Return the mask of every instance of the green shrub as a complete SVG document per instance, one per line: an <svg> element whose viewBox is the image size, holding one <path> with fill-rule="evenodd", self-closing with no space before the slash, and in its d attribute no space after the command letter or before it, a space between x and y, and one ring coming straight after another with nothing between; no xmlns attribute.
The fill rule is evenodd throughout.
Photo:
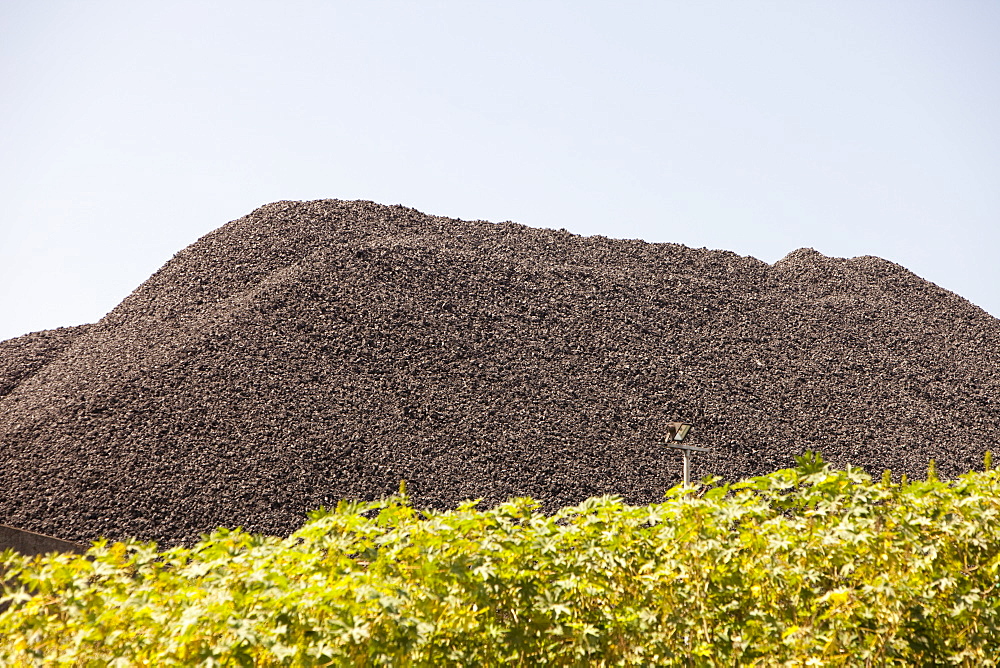
<svg viewBox="0 0 1000 668"><path fill-rule="evenodd" d="M874 482L860 470L832 471L815 456L805 456L796 467L735 484L673 488L663 503L633 508L612 497L595 498L547 517L531 499L518 499L484 511L471 502L447 513L412 509L404 494L375 503L341 503L335 510L314 512L301 530L285 540L220 529L193 547L158 551L154 544L97 542L84 558L67 554L28 559L6 551L0 560L7 581L2 597L11 607L0 616L0 665L410 666L467 665L995 665L1000 639L1000 499L997 470L970 473L954 481Z"/></svg>

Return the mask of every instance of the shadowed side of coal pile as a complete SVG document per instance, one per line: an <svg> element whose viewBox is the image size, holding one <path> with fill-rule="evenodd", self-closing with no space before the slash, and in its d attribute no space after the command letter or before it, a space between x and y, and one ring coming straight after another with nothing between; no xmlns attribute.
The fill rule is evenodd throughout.
<svg viewBox="0 0 1000 668"><path fill-rule="evenodd" d="M220 524L285 535L299 526L307 510L345 498L373 498L392 493L405 478L415 504L443 508L480 496L486 504L530 494L550 509L601 494L619 494L632 504L654 501L679 480L679 456L658 444L669 420L695 423L689 442L714 449L695 460L694 474L739 478L788 465L805 449L819 450L833 463L921 476L932 456L945 476L975 468L997 436L1000 322L963 300L879 258L836 259L798 250L773 266L728 252L573 235L566 232L428 216L404 207L329 200L273 203L225 226L182 251L99 323L90 326L0 399L0 522L73 540L132 535L169 544L190 540Z"/></svg>

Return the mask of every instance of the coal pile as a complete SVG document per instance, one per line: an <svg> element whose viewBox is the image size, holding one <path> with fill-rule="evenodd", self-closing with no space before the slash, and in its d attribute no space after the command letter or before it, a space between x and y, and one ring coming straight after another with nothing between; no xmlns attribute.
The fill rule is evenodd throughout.
<svg viewBox="0 0 1000 668"><path fill-rule="evenodd" d="M63 350L90 326L84 325L76 327L68 327L34 333L0 342L0 398L11 392L16 386L62 354Z"/></svg>
<svg viewBox="0 0 1000 668"><path fill-rule="evenodd" d="M220 524L285 535L299 526L307 510L345 498L375 498L393 492L404 478L416 505L443 508L480 496L488 504L530 494L550 509L596 495L617 493L633 504L655 501L680 478L680 456L660 445L666 423L677 420L695 423L688 442L715 450L694 460L693 475L715 474L734 479L785 467L806 448L820 451L831 463L921 477L932 457L944 477L978 467L1000 432L1000 322L961 298L874 256L840 260L802 249L772 265L732 253L429 216L405 207L330 200L272 203L213 232L179 253L98 324L30 335L0 345L0 523L79 541L134 536L170 544L190 540Z"/></svg>

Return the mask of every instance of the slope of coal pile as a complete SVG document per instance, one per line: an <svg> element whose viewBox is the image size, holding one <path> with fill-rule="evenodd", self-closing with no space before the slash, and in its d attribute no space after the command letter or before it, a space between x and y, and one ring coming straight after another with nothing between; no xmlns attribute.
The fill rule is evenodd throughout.
<svg viewBox="0 0 1000 668"><path fill-rule="evenodd" d="M453 220L365 202L275 202L221 228L179 253L102 321L74 335L62 352L36 345L44 365L21 378L0 402L0 522L73 540L132 535L169 543L188 540L221 524L280 534L298 527L306 510L346 497L370 498L392 493L405 478L416 504L442 508L477 496L490 503L531 494L550 508L602 494L618 494L633 503L655 501L679 479L679 455L658 445L668 420L694 422L690 443L715 449L694 461L694 474L736 478L785 466L806 448L819 450L834 463L922 476L932 456L945 476L975 468L998 436L1000 320L894 264L876 258L834 259L801 249L772 266L734 253L569 234L517 225ZM33 354L15 352L15 367Z"/></svg>
<svg viewBox="0 0 1000 668"><path fill-rule="evenodd" d="M0 398L11 392L21 382L32 375L51 361L61 355L65 348L75 341L78 336L86 331L89 325L67 327L33 333L5 341L0 341Z"/></svg>

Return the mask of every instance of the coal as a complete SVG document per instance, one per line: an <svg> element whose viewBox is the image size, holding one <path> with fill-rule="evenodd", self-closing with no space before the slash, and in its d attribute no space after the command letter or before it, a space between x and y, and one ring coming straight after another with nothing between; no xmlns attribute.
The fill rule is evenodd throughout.
<svg viewBox="0 0 1000 668"><path fill-rule="evenodd" d="M74 327L68 327L33 333L5 341L0 341L0 398L8 394L18 385L61 354L81 333L85 332L89 325Z"/></svg>
<svg viewBox="0 0 1000 668"><path fill-rule="evenodd" d="M834 465L922 477L932 457L945 478L978 467L1000 432L1000 321L958 296L874 256L837 260L802 248L773 265L727 252L432 216L401 206L329 200L272 203L205 236L178 254L97 324L23 336L0 345L0 523L78 541L132 536L182 544L220 525L282 535L299 527L307 511L345 498L370 499L393 493L404 478L415 505L443 509L474 497L489 505L517 496L534 496L548 510L605 493L633 503L655 502L680 479L680 455L661 444L669 421L694 423L687 442L713 451L694 458L692 474L737 479L791 465L804 450L816 450Z"/></svg>

